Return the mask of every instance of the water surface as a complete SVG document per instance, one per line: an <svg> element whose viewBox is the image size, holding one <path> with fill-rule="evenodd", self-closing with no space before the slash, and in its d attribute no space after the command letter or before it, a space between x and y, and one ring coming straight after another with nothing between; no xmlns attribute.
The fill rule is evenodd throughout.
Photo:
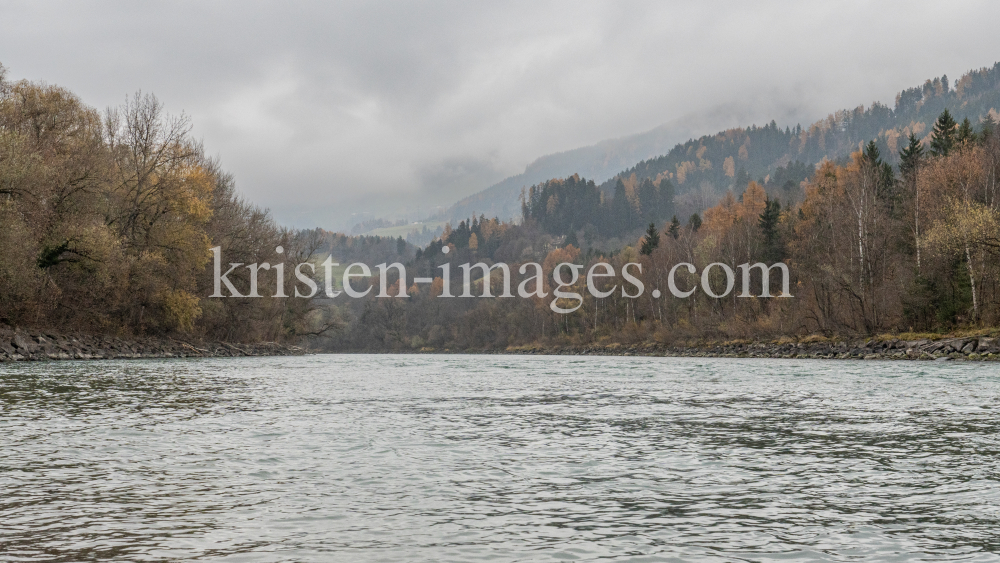
<svg viewBox="0 0 1000 563"><path fill-rule="evenodd" d="M301 357L0 364L0 561L163 560L264 561L716 561L999 560L1000 551L1000 369L989 364L959 363L568 357L324 355Z"/></svg>

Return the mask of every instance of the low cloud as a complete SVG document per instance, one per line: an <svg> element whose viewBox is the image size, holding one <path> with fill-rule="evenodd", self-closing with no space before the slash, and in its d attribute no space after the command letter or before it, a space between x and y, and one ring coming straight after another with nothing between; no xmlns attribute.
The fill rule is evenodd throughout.
<svg viewBox="0 0 1000 563"><path fill-rule="evenodd" d="M448 204L518 171L537 157L643 131L681 118L702 132L775 120L784 125L815 120L836 109L879 100L892 104L894 92L945 72L951 77L1000 59L1000 41L992 28L992 4L985 2L932 2L800 4L795 2L619 3L559 4L513 3L285 4L239 2L154 4L77 2L61 4L5 4L0 22L0 58L13 76L61 84L98 108L120 104L129 92L154 91L171 111L189 113L209 152L220 156L250 200L273 209L278 220L298 226L349 227L354 213L401 214Z"/></svg>

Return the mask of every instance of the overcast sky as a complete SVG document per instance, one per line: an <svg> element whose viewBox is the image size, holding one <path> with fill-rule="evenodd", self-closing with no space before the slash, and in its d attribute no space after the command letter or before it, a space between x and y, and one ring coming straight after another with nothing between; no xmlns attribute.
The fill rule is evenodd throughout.
<svg viewBox="0 0 1000 563"><path fill-rule="evenodd" d="M187 112L210 154L219 156L249 199L271 209L280 221L294 226L350 227L351 212L388 213L447 204L518 172L537 157L643 131L685 116L709 115L720 106L737 107L744 123L718 123L706 117L704 133L776 119L781 125L813 121L836 109L879 100L892 104L895 92L946 72L953 83L963 72L1000 61L1000 36L995 29L1000 11L995 1L825 2L637 2L627 3L453 2L362 3L138 2L0 2L0 59L13 79L41 80L67 87L97 109L119 104L134 90L155 93L172 113Z"/></svg>

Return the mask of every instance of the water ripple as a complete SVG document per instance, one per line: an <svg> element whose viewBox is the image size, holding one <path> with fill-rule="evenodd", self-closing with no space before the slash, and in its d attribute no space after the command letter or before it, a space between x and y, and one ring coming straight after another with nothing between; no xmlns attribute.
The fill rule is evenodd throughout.
<svg viewBox="0 0 1000 563"><path fill-rule="evenodd" d="M997 561L1000 554L1000 372L987 364L730 360L718 359L330 355L310 357L0 364L0 558L6 561L169 560L308 561L554 561L603 559L624 561L929 560Z"/></svg>

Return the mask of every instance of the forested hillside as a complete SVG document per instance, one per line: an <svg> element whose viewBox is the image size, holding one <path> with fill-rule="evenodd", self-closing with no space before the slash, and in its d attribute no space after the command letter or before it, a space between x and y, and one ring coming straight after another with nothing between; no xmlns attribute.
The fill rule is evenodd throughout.
<svg viewBox="0 0 1000 563"><path fill-rule="evenodd" d="M870 106L836 111L824 119L807 126L780 126L773 121L767 125L732 129L687 141L599 182L600 189L610 199L620 180L629 191L636 189L646 178L658 184L663 179L671 180L677 195L677 211L682 216L698 213L710 206L726 191L755 179L770 193L785 200L794 196L799 183L811 175L814 166L824 159L845 159L862 144L874 140L882 153L895 165L901 145L911 132L924 141L930 133L930 125L943 109L950 108L958 122L967 117L975 123L991 109L1000 109L1000 93L997 89L1000 71L996 65L968 73L952 84L946 76L928 80L922 85L898 93L893 107L877 102ZM465 199L448 212L457 219L475 212L510 220L519 216L518 195L523 188L554 177L565 177L575 173L594 179L595 173L583 166L542 177L526 173L509 179ZM662 139L668 138L667 131L662 131Z"/></svg>
<svg viewBox="0 0 1000 563"><path fill-rule="evenodd" d="M945 76L901 93L894 108L879 105L837 113L809 128L781 129L774 124L728 131L679 145L665 156L642 163L600 186L577 175L539 183L521 192L521 223L477 216L450 229L407 264L412 276L436 276L432 287L411 286L407 300L384 298L341 303L349 329L327 344L335 349L489 348L612 341L775 338L788 335L829 337L996 327L1000 320L1000 144L995 118L1000 101L1000 66L968 73L952 88ZM638 277L646 287L664 289L670 269L685 261L701 273L711 263L737 264L786 262L790 269L792 298L762 297L759 285L745 298L737 288L720 300L705 294L697 274L678 271L679 286L696 289L690 298L627 296L622 268L631 261L643 265ZM462 263L508 263L512 272L532 260L544 267L546 298L438 299L439 295L461 291L455 276L447 289L440 274L445 263L455 272ZM567 290L580 294L579 308L568 316L552 312L553 271L559 262L584 263L588 269L601 260L613 265L616 275L597 289L618 289L599 299L590 294L582 277ZM504 289L499 271L478 278L477 295L487 286L495 297ZM727 281L718 267L707 277L712 290L722 294ZM772 278L771 295L781 295Z"/></svg>
<svg viewBox="0 0 1000 563"><path fill-rule="evenodd" d="M610 251L574 241L574 229L614 212L614 203L604 204L594 183L574 177L537 186L524 205L521 225L482 217L462 222L407 263L408 276L435 276L431 286L410 285L407 298L387 297L340 302L347 329L325 344L332 349L492 349L521 346L653 341L669 343L687 339L753 339L812 335L816 338L976 329L983 330L1000 324L1000 135L990 117L977 124L957 123L946 110L939 116L926 143L910 135L891 163L873 140L841 162L826 161L803 183L801 200L785 206L754 180L686 223L653 219L645 235ZM504 261L515 274L528 262L540 263L545 285L529 298L501 297L506 285L501 270L476 274L469 298L439 298L464 292L458 275L444 282L442 265L457 273L464 262L491 265ZM791 279L786 295L776 271L768 283L771 298L757 277L744 289L719 266L704 274L713 262L730 266L759 262L788 264ZM578 297L557 299L553 272L561 262L584 264L586 272L600 261L610 263L615 273L595 284L602 297L594 296L584 275L561 289ZM692 295L680 299L666 292L670 271L683 262L693 267L677 271L676 282ZM638 297L624 271L627 263L640 264L631 271L647 290ZM555 313L556 305L577 308L570 314ZM398 275L385 281L399 293ZM374 277L364 284L376 288L382 283ZM544 202L571 201L565 208ZM569 229L569 236L551 234Z"/></svg>
<svg viewBox="0 0 1000 563"><path fill-rule="evenodd" d="M442 220L450 220L455 223L474 214L482 214L508 219L518 216L520 210L518 196L521 188L554 178L563 178L574 173L601 181L640 161L666 152L680 139L688 137L695 131L689 122L674 122L642 133L621 138L604 141L598 144L540 157L528 165L523 173L509 177L488 188L463 199L436 217Z"/></svg>
<svg viewBox="0 0 1000 563"><path fill-rule="evenodd" d="M22 81L10 83L0 65L0 324L128 336L182 334L234 341L282 340L323 327L312 304L305 300L265 299L210 299L213 289L212 246L223 247L223 263L254 263L305 260L322 243L314 233L293 233L276 225L267 212L240 198L233 179L190 135L188 118L168 115L154 95L135 95L120 107L99 113L63 87ZM250 270L240 267L228 277L244 293L250 286ZM260 275L259 291L273 291L277 281L274 275Z"/></svg>
<svg viewBox="0 0 1000 563"><path fill-rule="evenodd" d="M1000 101L1000 66L963 75L953 88L945 77L901 93L894 108L881 106L838 113L808 128L782 129L773 124L728 131L677 146L666 155L642 163L601 185L576 174L537 183L521 192L519 221L481 215L445 227L442 235L420 249L399 238L281 229L265 211L239 198L233 178L191 138L186 117L168 115L154 96L136 94L120 107L98 113L62 87L7 80L0 66L0 324L123 335L178 335L246 341L311 339L327 350L493 349L566 343L778 338L787 335L826 337L921 331L994 330L1000 321L1000 139L995 119ZM339 288L347 263L401 263L406 269L404 286L395 267L354 278L356 292L372 288L364 297L293 297L303 286L293 265L311 261L320 287ZM791 277L787 294L775 274L766 288L759 277L745 288L722 269L754 262L787 263ZM542 273L527 297L505 297L502 269L467 268L470 287L464 288L463 264L508 265L514 288L532 262ZM585 274L561 288L552 273L563 262L591 266L606 261L614 271L591 287ZM218 298L217 265L242 296L257 291L262 299ZM692 265L677 271L676 282L693 293L681 299L666 291L669 272L682 262ZM625 288L645 286L641 295Z"/></svg>
<svg viewBox="0 0 1000 563"><path fill-rule="evenodd" d="M907 89L897 94L893 108L876 102L870 106L838 111L807 127L781 128L773 121L766 126L732 129L679 144L663 156L643 161L602 184L600 189L610 196L619 180L632 190L647 178L659 183L665 179L671 181L677 193L677 206L682 214L699 212L731 188L739 189L752 179L765 186L768 193L785 201L800 195L797 184L811 175L814 165L824 160L843 160L872 140L890 163L897 164L899 152L911 133L926 144L931 132L931 124L946 107L958 121L968 118L975 124L992 111L994 120L1000 107L1000 64L967 73L952 86L947 76L928 80L921 86Z"/></svg>
<svg viewBox="0 0 1000 563"><path fill-rule="evenodd" d="M660 223L670 219L675 214L674 203L675 195L673 185L668 181L655 182L645 178L635 189L629 190L620 180L616 185L613 198L606 197L593 182L580 179L578 174L564 180L552 180L529 188L522 196L522 221L537 223L546 233L571 236L573 240L577 240L577 232L582 232L582 237L588 244L600 236L607 237L624 236L651 223Z"/></svg>

